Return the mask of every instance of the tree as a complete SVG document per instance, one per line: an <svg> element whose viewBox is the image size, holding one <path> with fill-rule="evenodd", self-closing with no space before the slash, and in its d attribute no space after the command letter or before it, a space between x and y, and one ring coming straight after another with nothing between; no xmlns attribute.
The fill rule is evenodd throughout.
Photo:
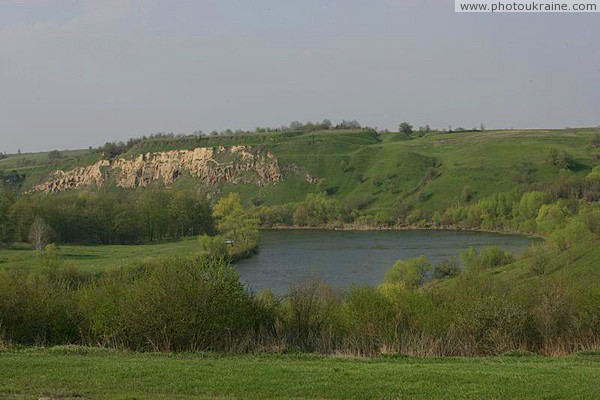
<svg viewBox="0 0 600 400"><path fill-rule="evenodd" d="M403 133L405 136L410 137L413 135L413 127L410 123L406 122L402 122L399 126L399 132Z"/></svg>
<svg viewBox="0 0 600 400"><path fill-rule="evenodd" d="M50 227L43 218L37 216L31 226L29 234L29 241L39 253L43 253L46 247L51 241L51 236L52 236Z"/></svg>
<svg viewBox="0 0 600 400"><path fill-rule="evenodd" d="M0 244L9 242L11 234L11 226L10 222L9 213L10 209L14 203L14 199L11 193L7 191L0 190Z"/></svg>
<svg viewBox="0 0 600 400"><path fill-rule="evenodd" d="M53 150L48 153L48 159L51 161L56 161L62 158L62 154L57 150Z"/></svg>
<svg viewBox="0 0 600 400"><path fill-rule="evenodd" d="M244 253L254 251L258 246L259 240L258 219L255 218L243 208L239 194L235 193L230 193L229 195L219 200L213 210L213 215L216 220L218 231L223 235L225 239L233 241L233 253Z"/></svg>
<svg viewBox="0 0 600 400"><path fill-rule="evenodd" d="M565 151L559 152L557 149L553 148L550 151L549 159L552 164L560 169L572 169L576 164L574 159L572 155Z"/></svg>
<svg viewBox="0 0 600 400"><path fill-rule="evenodd" d="M600 133L596 133L593 137L591 141L591 146L595 148L600 148Z"/></svg>

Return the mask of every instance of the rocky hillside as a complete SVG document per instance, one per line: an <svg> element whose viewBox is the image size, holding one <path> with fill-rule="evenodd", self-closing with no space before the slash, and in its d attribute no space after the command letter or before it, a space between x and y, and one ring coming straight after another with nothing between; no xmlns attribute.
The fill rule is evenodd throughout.
<svg viewBox="0 0 600 400"><path fill-rule="evenodd" d="M261 187L269 183L280 182L282 175L278 163L272 152L256 149L250 146L239 146L225 147L221 146L216 148L202 147L191 150L177 150L142 154L131 158L123 157L111 161L103 159L89 166L75 168L65 171L60 169L53 172L46 181L33 187L30 192L54 193L66 190L104 186L113 179L116 186L129 189L149 186L157 182L169 188L180 177L185 174L200 179L203 184L211 186L227 182L235 184L246 183Z"/></svg>
<svg viewBox="0 0 600 400"><path fill-rule="evenodd" d="M375 215L395 207L409 207L431 213L444 210L457 202L474 201L525 184L534 189L572 174L585 177L600 158L600 150L593 140L600 132L598 128L554 130L504 130L477 132L432 132L422 137L407 138L399 133L378 134L368 130L336 130L305 133L289 132L232 135L228 136L152 138L137 143L126 152L110 159L97 150L61 151L61 158L51 158L49 153L9 155L0 160L0 178L16 191L25 192L53 193L70 189L164 187L189 188L210 194L213 198L237 191L246 205L277 205L302 201L310 193L325 193L355 209ZM564 171L552 161L551 152L569 155L571 166Z"/></svg>

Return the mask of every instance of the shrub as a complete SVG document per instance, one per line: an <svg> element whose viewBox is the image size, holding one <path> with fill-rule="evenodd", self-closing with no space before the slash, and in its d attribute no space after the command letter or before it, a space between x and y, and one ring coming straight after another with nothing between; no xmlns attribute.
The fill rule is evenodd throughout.
<svg viewBox="0 0 600 400"><path fill-rule="evenodd" d="M479 255L475 248L471 247L466 251L461 252L461 258L466 267L470 269L482 267L487 268L497 267L513 263L516 259L508 252L503 250L495 246L484 248Z"/></svg>
<svg viewBox="0 0 600 400"><path fill-rule="evenodd" d="M318 351L322 349L332 349L334 335L336 311L339 301L332 289L318 275L312 274L304 280L291 285L288 294L288 299L284 313L284 321L287 341L292 346L307 351Z"/></svg>
<svg viewBox="0 0 600 400"><path fill-rule="evenodd" d="M544 246L536 245L532 245L528 250L526 256L530 258L530 269L533 274L538 275L545 275L548 270L550 259L548 253L548 249Z"/></svg>
<svg viewBox="0 0 600 400"><path fill-rule="evenodd" d="M400 260L394 264L394 266L385 274L385 283L403 283L409 287L418 287L423 283L427 275L431 269L431 265L425 256L419 256L421 257L406 260L404 261Z"/></svg>
<svg viewBox="0 0 600 400"><path fill-rule="evenodd" d="M213 236L203 235L198 238L200 246L201 252L212 258L216 259L229 260L229 251L226 244L224 240L221 236Z"/></svg>
<svg viewBox="0 0 600 400"><path fill-rule="evenodd" d="M452 259L443 260L443 261L435 265L433 271L433 279L441 279L454 277L460 274L461 269L459 263L456 259L452 258Z"/></svg>
<svg viewBox="0 0 600 400"><path fill-rule="evenodd" d="M479 256L479 264L484 267L497 267L513 263L515 259L510 252L503 250L495 246L491 247L484 248L481 252Z"/></svg>
<svg viewBox="0 0 600 400"><path fill-rule="evenodd" d="M233 347L232 342L252 333L255 327L256 309L251 299L239 281L237 272L228 264L203 257L188 259L180 259L158 262L146 269L140 277L134 280L123 299L119 301L119 324L122 329L122 340L132 349L150 349L166 351L199 350L223 350Z"/></svg>
<svg viewBox="0 0 600 400"><path fill-rule="evenodd" d="M394 319L394 311L391 302L381 293L376 289L368 286L360 287L353 286L350 290L345 300L343 308L345 327L345 339L347 346L355 352L372 355L380 351L383 346L393 341L395 332Z"/></svg>

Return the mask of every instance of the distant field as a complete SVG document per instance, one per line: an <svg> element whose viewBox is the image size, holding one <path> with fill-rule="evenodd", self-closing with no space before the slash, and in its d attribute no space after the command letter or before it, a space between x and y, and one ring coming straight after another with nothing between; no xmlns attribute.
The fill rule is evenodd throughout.
<svg viewBox="0 0 600 400"><path fill-rule="evenodd" d="M178 240L166 241L152 244L136 245L61 245L60 250L66 267L75 267L84 271L97 272L109 268L123 266L148 257L160 257L179 256L191 254L200 250L196 237ZM33 268L39 265L39 255L27 244L16 244L8 248L0 248L0 267L15 268Z"/></svg>
<svg viewBox="0 0 600 400"><path fill-rule="evenodd" d="M143 399L241 398L250 399L282 398L407 399L591 399L600 398L600 357L590 355L550 358L535 356L515 357L422 359L404 358L385 358L363 359L301 355L270 355L226 356L195 354L184 355L123 353L87 348L56 347L45 349L0 350L0 397L10 399L41 398Z"/></svg>

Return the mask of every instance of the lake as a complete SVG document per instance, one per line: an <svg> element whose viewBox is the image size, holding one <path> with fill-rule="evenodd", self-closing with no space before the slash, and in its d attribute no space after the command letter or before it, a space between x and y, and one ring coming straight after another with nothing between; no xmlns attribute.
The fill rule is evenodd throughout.
<svg viewBox="0 0 600 400"><path fill-rule="evenodd" d="M287 293L289 283L301 280L313 272L319 273L328 283L337 288L349 287L353 284L362 285L377 285L381 283L387 270L399 259L405 259L425 255L433 265L447 258L459 257L461 251L473 246L479 249L488 246L498 246L518 256L531 243L540 240L523 236L479 232L424 230L396 231L339 231L317 230L261 230L261 243L259 253L250 258L242 260L235 264L242 282L256 292L268 287L277 294Z"/></svg>

